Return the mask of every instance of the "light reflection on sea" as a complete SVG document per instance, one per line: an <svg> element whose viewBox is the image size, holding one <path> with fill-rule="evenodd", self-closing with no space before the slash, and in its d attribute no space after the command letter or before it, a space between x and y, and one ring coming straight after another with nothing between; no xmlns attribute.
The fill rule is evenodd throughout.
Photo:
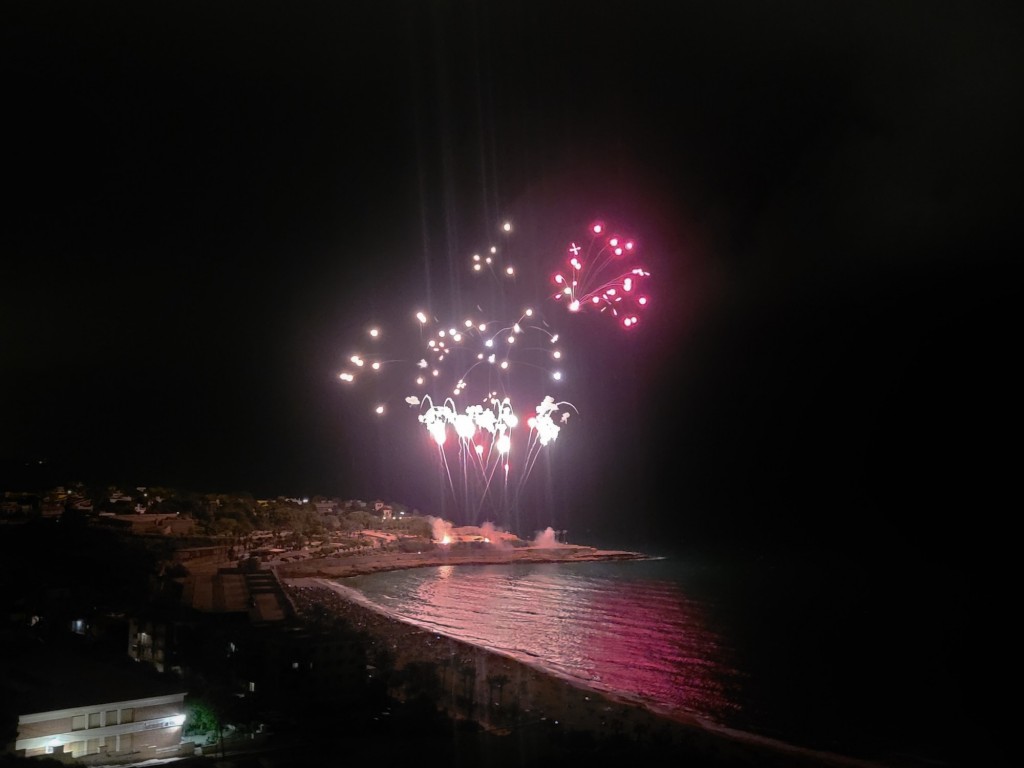
<svg viewBox="0 0 1024 768"><path fill-rule="evenodd" d="M966 702L972 702L973 666L963 663L963 639L972 629L967 576L953 562L940 569L918 567L904 555L863 560L816 552L782 551L776 556L741 552L622 561L438 567L379 573L337 580L358 598L406 621L508 655L549 672L669 714L673 713L792 745L889 764L894 754L901 765L960 765L959 757L989 743L987 721L964 716Z"/></svg>
<svg viewBox="0 0 1024 768"><path fill-rule="evenodd" d="M711 623L705 604L686 593L676 579L660 576L666 565L655 561L560 563L430 567L338 579L390 614L415 625L510 656L586 686L636 701L658 712L683 714L726 726L739 705L733 693L739 686L740 674L732 665L730 648Z"/></svg>

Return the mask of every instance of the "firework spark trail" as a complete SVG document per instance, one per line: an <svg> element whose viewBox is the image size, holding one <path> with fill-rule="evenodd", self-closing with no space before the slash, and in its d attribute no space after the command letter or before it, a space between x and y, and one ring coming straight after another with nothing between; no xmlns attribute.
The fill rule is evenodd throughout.
<svg viewBox="0 0 1024 768"><path fill-rule="evenodd" d="M528 420L528 425L530 429L527 447L527 455L525 461L525 468L520 477L520 481L515 490L513 503L517 504L521 493L524 489L526 479L532 471L540 455L542 448L555 440L560 430L559 426L554 423L551 414L557 411L560 406L567 406L576 411L575 406L566 401L556 402L551 396L546 396L543 402L537 406L535 415ZM563 424L567 422L570 415L568 411L563 411L560 420Z"/></svg>
<svg viewBox="0 0 1024 768"><path fill-rule="evenodd" d="M428 397L422 401L423 410L418 418L439 449L444 467L451 467L444 447L449 444L449 429L456 433L454 441L464 475L462 485L457 490L452 473L448 471L449 485L453 498L468 498L471 488L482 486L473 514L474 523L488 498L495 502L491 495L494 479L500 469L504 481L499 490L501 497L497 507L504 512L517 505L542 449L557 438L560 428L551 417L562 406L574 407L565 401L557 402L547 395L527 423L529 430L528 435L516 437L520 419L515 415L510 399L493 397L490 402L491 408L473 404L460 413L450 397L438 406ZM466 457L471 454L477 458L474 467L479 476L469 477ZM525 453L518 462L513 462L513 455L521 451L524 438L526 442ZM569 413L565 410L560 417L563 424L568 420Z"/></svg>
<svg viewBox="0 0 1024 768"><path fill-rule="evenodd" d="M482 402L492 393L519 398L530 370L548 375L554 381L561 381L562 373L557 368L564 354L558 344L559 338L533 308L522 309L515 320L489 317L478 302L477 313L466 314L462 320L445 325L431 314L421 311L415 313L418 329L418 343L413 350L408 348L409 338L404 332L387 334L378 326L369 327L368 334L374 352L357 351L349 354L346 367L338 376L342 381L352 384L364 381L373 373L378 389L389 388L407 401L410 389L418 397L429 394L435 399L445 396ZM503 291L516 281L500 279L515 276L512 265L498 257L498 247L492 247L489 257L473 256L474 270L489 273L501 289L500 305L509 303ZM390 344L405 339L405 354L384 354L380 350L386 340ZM512 232L512 224L506 221L500 229L506 236ZM375 410L384 414L383 403L378 403Z"/></svg>
<svg viewBox="0 0 1024 768"><path fill-rule="evenodd" d="M557 336L534 320L534 311L527 309L511 323L466 321L459 327L430 326L429 336L421 332L429 327L424 314L418 314L425 357L419 359L416 386L422 390L429 388L448 392L437 405L428 391L404 397L410 407L422 407L421 422L438 447L442 466L454 499L461 500L465 509L475 509L474 520L488 500L504 512L508 508L510 491L515 504L536 460L529 449L523 462L518 457L521 450L518 423L512 404L513 395L523 390L523 377L530 372L544 374L556 381L561 378L559 371L548 371L547 365L561 357ZM396 364L408 365L408 359L358 353L348 359L357 371L366 371L379 377ZM460 453L461 485L444 448L447 429L455 432ZM502 477L500 502L493 493L499 469ZM473 489L482 486L477 503L469 503ZM349 372L341 375L342 380L354 383L358 374ZM472 398L477 400L461 411L456 403ZM383 335L376 328L370 336L377 341ZM382 416L386 411L381 403L374 410Z"/></svg>
<svg viewBox="0 0 1024 768"><path fill-rule="evenodd" d="M508 394L510 369L514 367L531 367L549 373L554 380L561 380L561 371L548 371L546 362L561 360L562 353L557 346L558 336L535 322L527 322L534 317L534 310L527 308L514 322L463 320L461 331L454 327L439 330L427 343L428 351L432 355L435 373L444 367L450 357L461 367L451 391L451 395L458 396L468 387L474 374L480 375L477 369L485 370L486 385L478 390L490 391L496 382L503 395ZM539 337L542 342L529 346L533 337ZM540 352L538 356L530 355L534 352Z"/></svg>
<svg viewBox="0 0 1024 768"><path fill-rule="evenodd" d="M546 388L561 386L563 354L558 335L534 308L518 309L514 321L488 315L481 300L461 321L444 324L435 315L421 311L414 314L417 333L384 334L379 327L369 329L370 340L376 350L383 340L404 342L404 354L352 353L340 378L353 385L372 374L375 385L397 394L412 409L436 448L443 479L447 484L446 492L475 524L486 505L501 519L510 522L542 453L553 443L576 406L547 394ZM553 275L559 290L553 297L572 312L606 313L627 329L633 326L648 302L641 289L648 272L632 263L637 252L632 241L605 234L602 225L593 225L587 247L571 244L567 272ZM490 295L502 307L515 303L505 292L517 287L517 272L502 249L493 246L486 256L473 255L471 270L494 281ZM530 417L521 422L512 403L520 405L525 401L540 402ZM374 410L384 416L384 400ZM503 231L508 235L512 225L505 224Z"/></svg>
<svg viewBox="0 0 1024 768"><path fill-rule="evenodd" d="M415 350L402 357L375 352L356 351L348 356L346 369L339 374L340 380L353 385L371 376L379 388L389 387L395 397L400 392L407 403L410 388L420 396L427 394L482 399L496 391L506 396L511 395L513 371L531 369L549 376L554 382L562 379L561 371L550 367L563 359L558 335L550 331L542 320L537 320L534 310L527 308L515 321L483 320L469 316L461 322L445 325L429 319L421 312L416 315L421 339ZM376 325L368 332L373 344L379 344L384 334ZM385 402L375 402L375 412L385 413Z"/></svg>
<svg viewBox="0 0 1024 768"><path fill-rule="evenodd" d="M479 471L484 485L476 511L481 508L488 495L495 472L499 467L503 468L507 487L510 463L507 457L512 449L512 431L518 423L508 397L500 401L496 398L492 399L493 411L478 405L469 406L463 413L458 412L451 398L447 398L441 406L435 405L428 397L424 401L426 408L419 417L438 447L447 466L447 456L444 452L448 429L452 428L456 434L456 443L464 473L467 465L465 458L470 452L477 457L476 467ZM449 472L450 488L454 497L458 498L459 494ZM471 482L467 475L462 486L467 497ZM490 435L486 457L483 457L485 435Z"/></svg>
<svg viewBox="0 0 1024 768"><path fill-rule="evenodd" d="M491 485L498 467L503 465L505 479L507 484L508 472L508 464L501 461L500 455L492 461L494 449L492 444L488 451L488 457L480 466L481 475L484 477L484 484L474 508L472 519L472 523L477 523L484 505L490 496L491 492Z"/></svg>
<svg viewBox="0 0 1024 768"><path fill-rule="evenodd" d="M481 273L485 271L497 280L500 274L506 278L516 277L516 270L513 264L507 263L503 265L497 270L498 262L502 260L497 246L491 246L488 250L486 255L482 256L478 253L473 255L471 261L471 268L474 273ZM502 234L509 235L513 230L511 222L507 221L501 225Z"/></svg>
<svg viewBox="0 0 1024 768"><path fill-rule="evenodd" d="M558 289L552 298L565 304L570 312L579 312L588 309L610 313L626 329L638 324L640 312L648 305L649 299L641 290L642 281L651 275L643 267L629 263L636 250L634 241L616 235L606 236L604 224L596 223L590 227L590 242L585 248L572 241L567 252L567 271L555 273L552 278Z"/></svg>

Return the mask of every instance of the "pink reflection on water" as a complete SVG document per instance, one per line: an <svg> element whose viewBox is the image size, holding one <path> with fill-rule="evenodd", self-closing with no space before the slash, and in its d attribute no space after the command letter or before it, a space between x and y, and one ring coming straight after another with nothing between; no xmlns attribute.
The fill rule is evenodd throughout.
<svg viewBox="0 0 1024 768"><path fill-rule="evenodd" d="M689 598L677 583L646 580L618 580L611 589L607 581L589 581L568 570L545 566L537 568L460 568L439 573L440 578L425 580L417 589L414 601L402 607L406 618L463 640L496 650L591 688L636 700L655 710L668 713L684 713L722 722L726 712L737 709L729 694L738 678L721 637L708 626L702 604Z"/></svg>

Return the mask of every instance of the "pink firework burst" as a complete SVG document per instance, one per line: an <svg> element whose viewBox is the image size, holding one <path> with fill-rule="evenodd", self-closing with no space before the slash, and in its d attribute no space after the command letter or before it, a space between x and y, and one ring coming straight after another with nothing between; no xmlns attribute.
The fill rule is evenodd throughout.
<svg viewBox="0 0 1024 768"><path fill-rule="evenodd" d="M624 328L629 329L638 323L640 314L648 306L649 300L642 286L651 273L635 263L636 247L634 240L614 234L608 235L603 223L595 223L590 227L588 242L582 245L573 241L567 249L565 269L554 274L552 279L558 290L552 298L565 303L570 312L593 311L609 314Z"/></svg>

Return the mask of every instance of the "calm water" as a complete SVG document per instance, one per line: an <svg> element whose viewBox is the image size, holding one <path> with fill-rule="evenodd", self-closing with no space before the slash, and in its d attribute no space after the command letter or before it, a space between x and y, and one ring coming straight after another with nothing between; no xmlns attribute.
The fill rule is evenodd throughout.
<svg viewBox="0 0 1024 768"><path fill-rule="evenodd" d="M627 696L654 710L684 713L717 724L808 747L894 765L959 764L965 737L963 695L956 673L957 632L951 632L950 613L957 610L957 592L949 580L926 577L909 566L791 558L771 562L679 556L641 561L493 566L445 566L368 575L338 580L391 614L422 627L501 652L589 686Z"/></svg>

